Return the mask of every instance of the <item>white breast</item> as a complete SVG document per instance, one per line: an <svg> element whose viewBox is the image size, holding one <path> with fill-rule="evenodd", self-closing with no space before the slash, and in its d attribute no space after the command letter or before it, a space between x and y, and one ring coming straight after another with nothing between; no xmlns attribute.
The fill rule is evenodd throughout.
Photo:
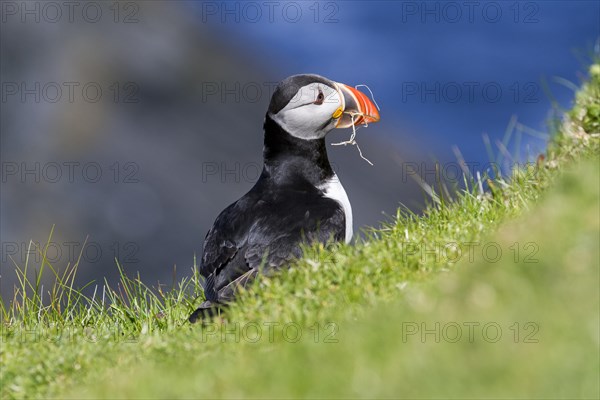
<svg viewBox="0 0 600 400"><path fill-rule="evenodd" d="M334 176L318 186L318 189L322 191L325 197L331 198L339 203L342 207L345 217L345 242L349 243L353 235L353 230L352 209L347 195L338 177L334 173Z"/></svg>

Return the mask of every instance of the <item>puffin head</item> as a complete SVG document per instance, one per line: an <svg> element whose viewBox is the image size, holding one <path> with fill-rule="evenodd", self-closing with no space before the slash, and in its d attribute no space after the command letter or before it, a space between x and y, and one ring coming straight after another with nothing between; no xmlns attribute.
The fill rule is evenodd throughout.
<svg viewBox="0 0 600 400"><path fill-rule="evenodd" d="M375 122L379 121L380 117L376 107L366 95L354 88L341 83L335 82L321 76L312 74L304 74L291 76L280 82L272 96L267 114L282 128L292 136L306 140L322 139L330 131L335 128L347 128L355 125Z"/></svg>

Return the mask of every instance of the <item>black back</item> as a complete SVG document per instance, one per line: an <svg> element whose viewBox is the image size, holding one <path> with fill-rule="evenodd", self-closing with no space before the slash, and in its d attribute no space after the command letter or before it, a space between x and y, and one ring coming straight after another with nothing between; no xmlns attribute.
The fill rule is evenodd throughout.
<svg viewBox="0 0 600 400"><path fill-rule="evenodd" d="M334 174L327 157L324 139L306 140L295 138L284 130L267 115L265 120L264 159L264 168L256 184L248 193L225 209L218 217L206 236L200 272L206 279L205 295L210 302L216 303L231 300L223 297L227 285L261 267L268 271L287 265L292 258L301 256L300 243L318 241L325 243L330 240L343 241L345 233L345 215L339 203L324 196L317 187Z"/></svg>
<svg viewBox="0 0 600 400"><path fill-rule="evenodd" d="M273 114L276 114L288 104L296 94L300 88L309 84L317 82L322 83L335 89L334 83L328 79L318 75L312 74L303 74L301 75L294 75L287 78L280 82L276 88L272 96L268 111Z"/></svg>

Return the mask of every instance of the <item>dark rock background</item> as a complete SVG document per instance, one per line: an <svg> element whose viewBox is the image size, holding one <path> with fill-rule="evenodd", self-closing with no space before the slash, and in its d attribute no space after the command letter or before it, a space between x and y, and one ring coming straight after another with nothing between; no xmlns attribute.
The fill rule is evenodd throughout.
<svg viewBox="0 0 600 400"><path fill-rule="evenodd" d="M329 146L329 156L352 202L355 232L391 219L400 203L421 211L425 196L409 175L408 162L426 181L435 182L434 160L441 161L445 178L461 181L452 147L456 145L474 170L485 171L490 161L512 162L533 160L545 147L549 123L563 106L567 108L591 58L600 53L600 3L576 0L544 2L478 2L471 19L463 2L350 1L312 2L275 2L275 13L270 21L265 2L103 1L60 2L32 1L4 1L0 3L0 161L2 166L0 198L0 294L7 299L16 281L15 264L24 268L29 241L44 245L54 225L48 257L56 269L75 262L87 239L80 266L78 284L116 280L118 258L129 275L138 271L145 283L172 282L173 265L177 265L177 276L188 275L195 255L201 255L203 238L218 213L251 187L261 168L262 122L275 83L289 75L309 71L349 84L369 84L382 108L382 121L357 133L362 152L376 164L372 167L361 160L355 148ZM496 101L480 91L486 84L502 88L504 94ZM498 156L508 126L511 157ZM328 142L347 140L351 131L333 131ZM36 248L30 255L30 273L41 264ZM488 133L494 154L489 156L481 133ZM478 85L473 99L463 91L469 83ZM297 9L304 13L299 21L292 20ZM454 99L455 88L463 89L462 95Z"/></svg>
<svg viewBox="0 0 600 400"><path fill-rule="evenodd" d="M22 267L26 260L29 239L43 246L55 225L48 256L54 267L62 268L75 261L88 237L79 272L79 282L114 280L118 277L114 258L120 259L128 273L139 272L146 283L171 281L174 264L180 274L189 275L194 255L201 255L204 236L218 213L250 188L262 167L262 124L274 83L285 77L267 60L258 60L231 50L206 24L198 24L197 17L185 7L159 2L141 2L139 23L113 23L108 7L103 5L104 18L95 24L83 21L52 23L6 23L2 25L2 81L34 89L39 81L38 101L35 94L8 94L14 87L6 83L1 117L3 177L1 195L2 295L7 296L15 282L13 261ZM409 159L424 158L414 144L401 145L382 133L391 127L381 124L358 132L362 150L376 165L372 167L360 159L355 148L329 147L329 155L348 193L354 209L355 231L388 218L382 212L393 213L401 201L417 208L421 198L412 181L402 182L397 157ZM224 96L206 94L215 87L236 88L240 89ZM329 141L346 140L351 131L335 131ZM39 253L32 251L30 267L40 264ZM97 85L103 90L99 101L93 102ZM71 101L67 82L76 82ZM57 97L56 84L63 90L59 101L51 102ZM248 91L256 87L263 88L260 95ZM82 87L90 83L87 96Z"/></svg>

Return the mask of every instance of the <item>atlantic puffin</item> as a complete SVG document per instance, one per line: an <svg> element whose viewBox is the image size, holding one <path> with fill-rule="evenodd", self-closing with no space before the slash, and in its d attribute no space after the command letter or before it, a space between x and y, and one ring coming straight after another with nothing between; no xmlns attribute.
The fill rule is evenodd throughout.
<svg viewBox="0 0 600 400"><path fill-rule="evenodd" d="M234 299L238 288L251 282L257 274L272 271L288 265L293 258L302 257L301 244L315 242L350 241L353 234L351 205L344 189L329 162L324 137L335 128L348 128L355 125L377 122L380 118L378 109L367 96L353 87L313 74L303 74L288 77L279 83L272 95L264 123L263 169L257 182L249 192L221 212L206 236L199 272L204 278L205 300L189 318L190 322L215 315L215 311Z"/></svg>

